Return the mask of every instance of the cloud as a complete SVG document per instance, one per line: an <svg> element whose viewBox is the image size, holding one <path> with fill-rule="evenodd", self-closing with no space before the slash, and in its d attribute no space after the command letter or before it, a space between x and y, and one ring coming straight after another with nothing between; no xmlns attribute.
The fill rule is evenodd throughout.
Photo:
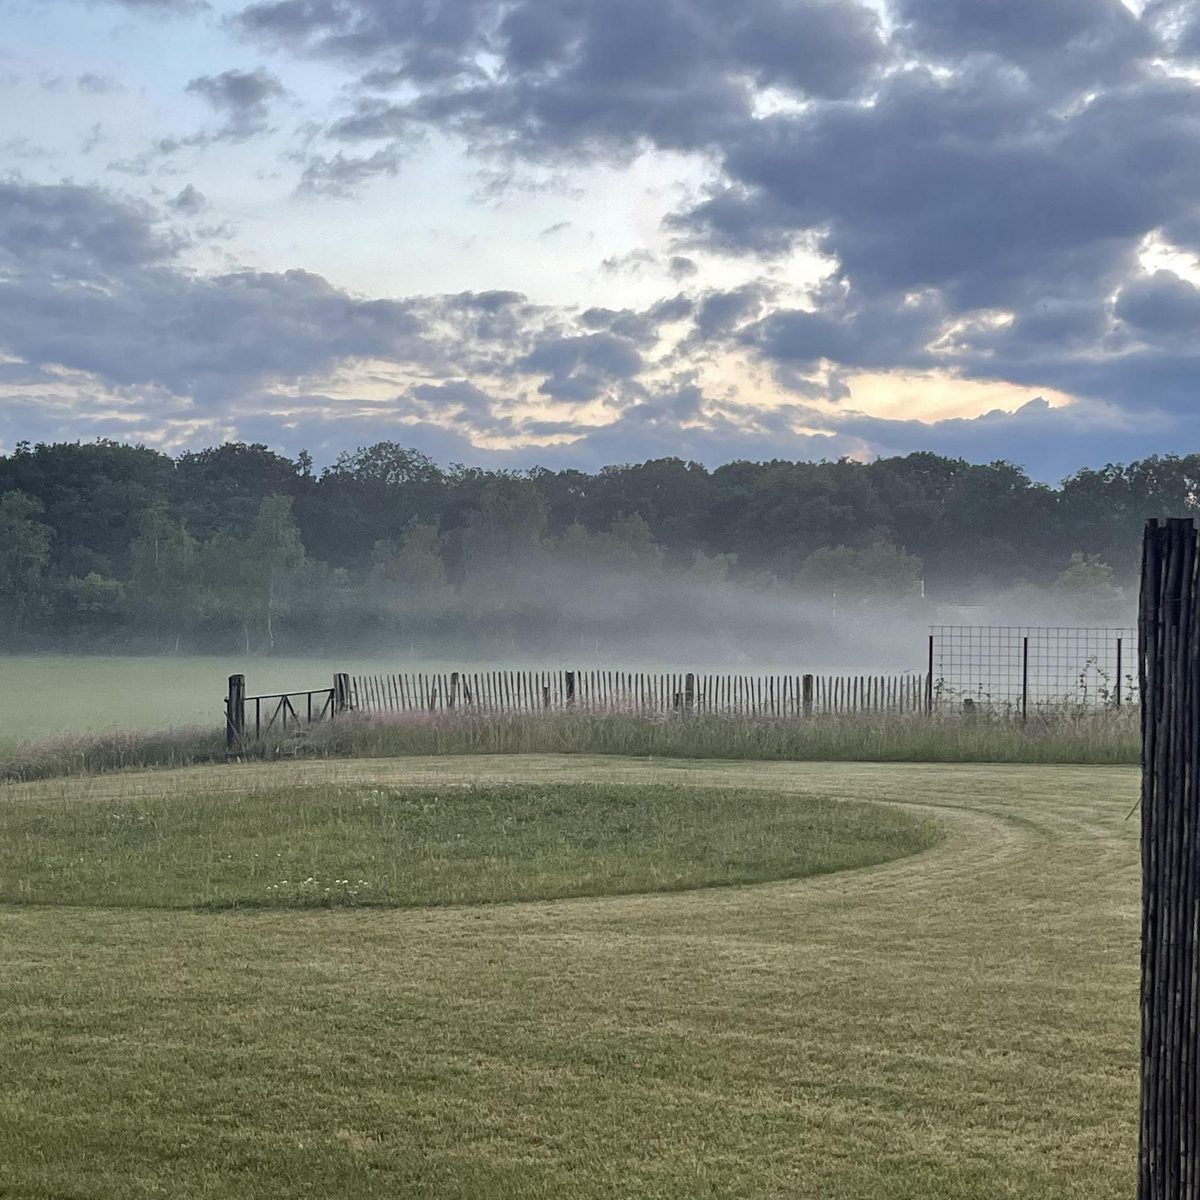
<svg viewBox="0 0 1200 1200"><path fill-rule="evenodd" d="M36 282L49 289L64 285L99 283L124 272L166 260L175 252L171 241L155 227L148 209L97 190L68 185L36 185L0 180L0 287L21 280Z"/></svg>
<svg viewBox="0 0 1200 1200"><path fill-rule="evenodd" d="M377 177L397 175L404 165L406 155L399 146L387 146L367 156L346 155L340 151L332 156L310 155L303 159L304 165L297 187L298 195L346 197L352 196L361 185Z"/></svg>
<svg viewBox="0 0 1200 1200"><path fill-rule="evenodd" d="M1123 287L1115 305L1115 315L1139 336L1151 342L1196 345L1200 338L1200 289L1172 272L1160 270L1151 276L1131 281Z"/></svg>
<svg viewBox="0 0 1200 1200"><path fill-rule="evenodd" d="M76 86L81 92L91 95L101 95L119 93L125 90L123 85L112 76L86 72L76 77Z"/></svg>
<svg viewBox="0 0 1200 1200"><path fill-rule="evenodd" d="M207 198L194 185L189 183L169 202L170 208L186 216L194 216L206 210L209 206Z"/></svg>
<svg viewBox="0 0 1200 1200"><path fill-rule="evenodd" d="M585 403L595 399L614 381L624 381L637 378L646 364L632 340L609 333L595 333L580 336L546 337L516 364L522 371L545 376L538 388L538 392L559 402Z"/></svg>
<svg viewBox="0 0 1200 1200"><path fill-rule="evenodd" d="M951 63L973 56L990 55L1019 67L1050 87L1068 86L1081 80L1091 84L1127 79L1141 61L1153 56L1163 48L1150 24L1139 20L1121 0L975 0L967 5L953 0L900 0L896 7L902 35L915 51Z"/></svg>
<svg viewBox="0 0 1200 1200"><path fill-rule="evenodd" d="M1185 281L1145 277L1139 257L1148 237L1200 249L1200 116L1195 79L1184 68L1200 50L1200 19L1186 0L1152 0L1141 18L1120 0L895 0L885 26L874 7L848 0L668 0L651 6L638 0L433 0L422 4L382 0L277 0L248 5L234 21L247 36L337 65L357 84L351 108L325 126L329 139L367 143L390 171L402 139L421 127L461 136L472 148L531 162L574 163L628 157L647 148L696 154L717 172L711 190L670 217L678 245L664 257L640 247L605 261L610 275L654 268L687 280L697 271L692 246L743 259L782 259L800 249L822 255L830 274L798 303L748 290L704 293L696 300L689 347L747 349L798 395L842 395L850 371L941 370L1069 393L1151 414L1177 410L1197 364L1187 344L1195 297ZM626 375L597 368L577 331L545 345L544 395L583 401ZM334 157L353 185L377 160Z"/></svg>
<svg viewBox="0 0 1200 1200"><path fill-rule="evenodd" d="M887 55L877 16L870 7L847 0L746 0L735 7L724 0L667 0L657 5L635 0L516 0L439 0L426 4L388 0L349 0L338 5L299 0L274 0L249 6L235 20L243 33L301 53L320 56L359 71L364 93L350 115L330 125L330 135L341 139L390 137L416 124L457 130L477 142L531 158L557 160L628 154L647 144L691 149L712 145L725 128L751 115L755 88L780 87L819 97L842 98L859 93ZM398 86L409 94L399 101L377 95Z"/></svg>
<svg viewBox="0 0 1200 1200"><path fill-rule="evenodd" d="M272 103L288 93L276 76L261 67L251 71L231 69L216 75L195 77L186 85L186 92L203 98L226 122L214 136L218 138L239 141L264 131L267 127Z"/></svg>

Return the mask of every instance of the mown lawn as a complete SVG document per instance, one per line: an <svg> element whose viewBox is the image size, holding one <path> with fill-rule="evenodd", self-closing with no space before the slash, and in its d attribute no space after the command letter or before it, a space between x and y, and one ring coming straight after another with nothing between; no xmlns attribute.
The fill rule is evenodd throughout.
<svg viewBox="0 0 1200 1200"><path fill-rule="evenodd" d="M937 824L899 808L726 787L697 789L679 785L515 784L396 786L315 783L212 792L184 789L179 795L98 799L83 803L75 796L12 799L0 805L0 902L133 907L240 907L419 906L550 899L759 883L874 865L931 847L940 836Z"/></svg>
<svg viewBox="0 0 1200 1200"><path fill-rule="evenodd" d="M6 823L48 813L52 823L5 863L0 887L39 878L33 841L83 838L82 906L18 904L0 908L0 1196L10 1197L672 1197L968 1198L1124 1197L1131 1193L1136 1128L1137 828L1127 817L1137 773L1123 768L677 763L586 758L476 758L246 766L9 786L0 791ZM103 907L124 871L91 873L86 850L105 811L151 812L177 834L202 795L233 829L236 803L268 807L293 784L330 798L411 786L439 796L467 781L494 798L521 794L552 804L579 793L563 784L644 785L660 808L682 788L717 788L713 810L741 831L742 853L768 854L841 799L886 801L912 817L906 837L936 821L945 836L924 852L871 867L753 886L460 907L304 907L246 911ZM700 883L715 862L665 837L661 851L701 861ZM704 802L687 819L659 824L694 837Z"/></svg>

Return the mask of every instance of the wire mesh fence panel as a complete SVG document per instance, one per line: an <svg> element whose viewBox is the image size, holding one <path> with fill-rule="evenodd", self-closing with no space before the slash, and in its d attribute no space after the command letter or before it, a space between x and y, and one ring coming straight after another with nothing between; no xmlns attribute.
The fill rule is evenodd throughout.
<svg viewBox="0 0 1200 1200"><path fill-rule="evenodd" d="M938 626L930 627L930 675L933 707L940 709L977 706L1025 714L1048 708L1104 708L1138 703L1137 634L1134 628L1108 627Z"/></svg>

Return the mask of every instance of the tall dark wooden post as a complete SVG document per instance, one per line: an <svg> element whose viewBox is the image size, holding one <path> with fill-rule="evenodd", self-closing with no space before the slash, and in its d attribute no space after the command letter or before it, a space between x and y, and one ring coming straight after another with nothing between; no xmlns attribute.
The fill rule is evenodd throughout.
<svg viewBox="0 0 1200 1200"><path fill-rule="evenodd" d="M245 730L245 676L238 674L229 677L226 704L226 739L227 753L238 753L242 748Z"/></svg>
<svg viewBox="0 0 1200 1200"><path fill-rule="evenodd" d="M336 673L334 677L333 716L344 715L350 708L350 677L348 673Z"/></svg>
<svg viewBox="0 0 1200 1200"><path fill-rule="evenodd" d="M813 714L814 700L814 676L810 674L804 674L802 681L802 695L803 715L810 718Z"/></svg>
<svg viewBox="0 0 1200 1200"><path fill-rule="evenodd" d="M1139 624L1139 667L1142 701L1142 828L1143 906L1141 1013L1142 1041L1139 1200L1200 1200L1200 928L1200 598L1198 542L1193 520L1150 521L1145 534Z"/></svg>

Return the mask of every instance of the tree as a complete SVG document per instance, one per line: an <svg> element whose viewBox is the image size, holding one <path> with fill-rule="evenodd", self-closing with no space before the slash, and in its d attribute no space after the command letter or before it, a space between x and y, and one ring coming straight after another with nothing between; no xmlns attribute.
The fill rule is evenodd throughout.
<svg viewBox="0 0 1200 1200"><path fill-rule="evenodd" d="M1098 555L1077 552L1072 555L1068 566L1058 575L1053 591L1072 608L1070 619L1087 621L1103 619L1116 619L1121 613L1125 598L1123 590L1116 584L1114 569Z"/></svg>
<svg viewBox="0 0 1200 1200"><path fill-rule="evenodd" d="M251 531L244 538L229 529L219 532L205 544L201 558L206 610L221 619L236 622L240 627L246 654L251 652L253 630L262 633L269 651L275 648L276 622L280 612L285 574L300 567L305 561L304 547L291 512L291 499L285 496L272 496L263 500Z"/></svg>
<svg viewBox="0 0 1200 1200"><path fill-rule="evenodd" d="M188 628L197 610L197 586L198 546L181 521L173 520L166 501L157 501L146 510L141 531L132 546L132 568L129 591L139 616L151 624L156 641L167 635L177 649L183 632Z"/></svg>
<svg viewBox="0 0 1200 1200"><path fill-rule="evenodd" d="M290 497L277 495L263 500L246 545L256 605L269 648L273 651L275 644L274 620L277 614L277 601L282 573L301 566L306 555L298 527L292 515Z"/></svg>
<svg viewBox="0 0 1200 1200"><path fill-rule="evenodd" d="M547 527L547 509L545 501L533 481L515 476L499 475L490 479L481 490L476 509L470 514L462 534L462 555L464 574L487 582L509 577L531 566L542 546Z"/></svg>
<svg viewBox="0 0 1200 1200"><path fill-rule="evenodd" d="M798 575L798 583L821 595L854 601L902 600L919 596L922 567L920 560L887 543L877 543L862 550L844 546L818 549L807 559Z"/></svg>
<svg viewBox="0 0 1200 1200"><path fill-rule="evenodd" d="M120 580L106 578L93 571L84 577L70 577L67 582L67 591L76 619L76 624L91 634L109 634L118 629L124 619L126 602L126 587Z"/></svg>
<svg viewBox="0 0 1200 1200"><path fill-rule="evenodd" d="M148 505L167 494L175 465L168 456L147 448L103 440L98 442L22 445L8 458L0 456L0 494L15 488L41 503L45 522L54 532L49 567L58 574L83 576L92 571L124 578L129 572L129 550Z"/></svg>
<svg viewBox="0 0 1200 1200"><path fill-rule="evenodd" d="M50 558L53 530L36 519L43 513L43 507L39 501L19 491L12 490L0 494L0 602L4 615L1 619L8 627L10 634L19 631L27 620L41 608L43 575Z"/></svg>
<svg viewBox="0 0 1200 1200"><path fill-rule="evenodd" d="M292 496L301 488L301 465L261 444L226 443L217 447L182 455L176 464L173 488L174 507L198 537L205 540L218 531L231 528L243 536L249 532L264 500L277 495Z"/></svg>
<svg viewBox="0 0 1200 1200"><path fill-rule="evenodd" d="M375 603L384 611L394 616L404 613L435 610L445 606L449 598L449 588L439 534L436 525L413 521L398 541L380 541L375 544L370 579L370 588Z"/></svg>

